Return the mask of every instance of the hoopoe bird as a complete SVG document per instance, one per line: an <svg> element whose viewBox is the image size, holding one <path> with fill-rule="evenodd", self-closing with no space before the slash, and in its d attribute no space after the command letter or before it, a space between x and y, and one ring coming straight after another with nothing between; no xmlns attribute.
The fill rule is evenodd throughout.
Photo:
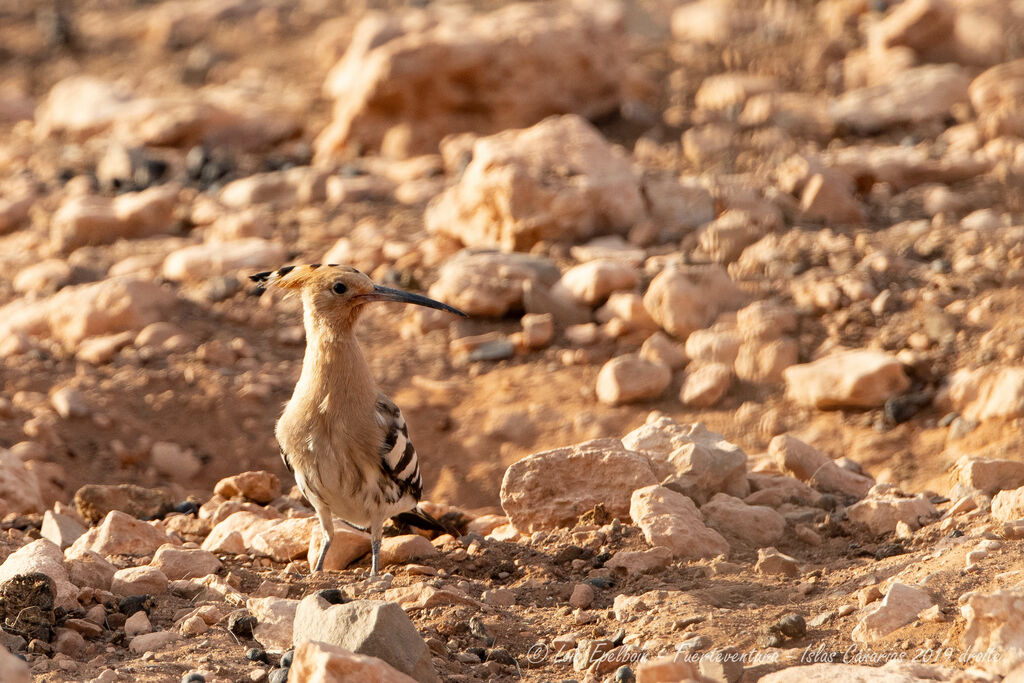
<svg viewBox="0 0 1024 683"><path fill-rule="evenodd" d="M443 529L442 525L416 506L423 492L417 454L410 440L405 419L395 402L378 390L356 338L353 329L366 304L389 301L416 304L467 317L465 313L428 297L377 285L366 275L349 266L312 264L286 267L249 276L257 284L256 295L273 286L302 296L306 346L299 380L274 430L285 464L294 474L298 487L316 511L324 536L313 571L320 572L334 535L333 515L355 527L370 531L373 578L378 574L381 539L385 521L393 517L423 528Z"/></svg>

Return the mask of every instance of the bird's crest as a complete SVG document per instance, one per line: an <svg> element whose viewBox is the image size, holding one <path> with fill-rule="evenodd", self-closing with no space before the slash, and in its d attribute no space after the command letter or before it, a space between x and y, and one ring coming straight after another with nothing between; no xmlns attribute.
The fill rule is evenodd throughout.
<svg viewBox="0 0 1024 683"><path fill-rule="evenodd" d="M257 285L251 292L257 296L261 295L270 287L279 287L286 290L300 290L314 281L327 277L328 279L333 276L327 273L340 269L349 272L358 272L356 269L338 264L325 264L316 263L312 264L284 266L276 270L257 273L248 277Z"/></svg>

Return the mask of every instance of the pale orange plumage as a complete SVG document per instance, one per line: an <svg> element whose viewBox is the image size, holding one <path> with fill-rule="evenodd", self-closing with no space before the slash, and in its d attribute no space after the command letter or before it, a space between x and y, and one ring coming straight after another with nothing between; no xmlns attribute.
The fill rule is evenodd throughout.
<svg viewBox="0 0 1024 683"><path fill-rule="evenodd" d="M370 529L373 575L377 574L383 523L390 517L413 509L429 520L416 506L422 490L417 458L408 436L405 422L396 404L378 391L352 329L365 305L377 301L396 301L427 306L465 316L458 310L426 297L375 285L369 277L349 266L315 264L283 268L251 276L259 292L271 286L295 292L302 297L307 344L300 378L275 430L285 462L294 473L298 486L317 512L326 537L313 570L320 571L333 535L333 515L354 525Z"/></svg>

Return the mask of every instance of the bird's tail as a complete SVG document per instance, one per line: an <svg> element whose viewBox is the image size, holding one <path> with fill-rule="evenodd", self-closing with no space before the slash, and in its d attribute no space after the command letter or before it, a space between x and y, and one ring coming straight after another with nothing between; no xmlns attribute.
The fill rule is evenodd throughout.
<svg viewBox="0 0 1024 683"><path fill-rule="evenodd" d="M449 534L457 538L463 535L454 527L439 520L417 506L408 511L400 513L391 518L397 523L403 524L425 530Z"/></svg>

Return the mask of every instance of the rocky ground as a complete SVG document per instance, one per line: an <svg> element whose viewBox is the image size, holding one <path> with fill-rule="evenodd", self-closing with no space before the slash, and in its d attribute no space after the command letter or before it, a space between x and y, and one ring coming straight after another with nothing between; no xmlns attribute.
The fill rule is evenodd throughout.
<svg viewBox="0 0 1024 683"><path fill-rule="evenodd" d="M246 0L33 0L0 6L0 624L0 679L62 681L550 680L679 681L1024 681L1020 545L1024 537L1024 304L1024 111L1023 6L1001 0L747 0L431 3ZM274 294L250 296L246 275L287 263L349 262L387 285L425 292L472 314L465 320L383 304L363 315L359 336L379 384L403 409L421 460L428 508L457 531L434 539L391 528L383 550L388 576L370 582L365 535L339 531L324 574L309 576L308 555L320 542L312 513L279 458L272 427L298 376L304 341L299 302Z"/></svg>

